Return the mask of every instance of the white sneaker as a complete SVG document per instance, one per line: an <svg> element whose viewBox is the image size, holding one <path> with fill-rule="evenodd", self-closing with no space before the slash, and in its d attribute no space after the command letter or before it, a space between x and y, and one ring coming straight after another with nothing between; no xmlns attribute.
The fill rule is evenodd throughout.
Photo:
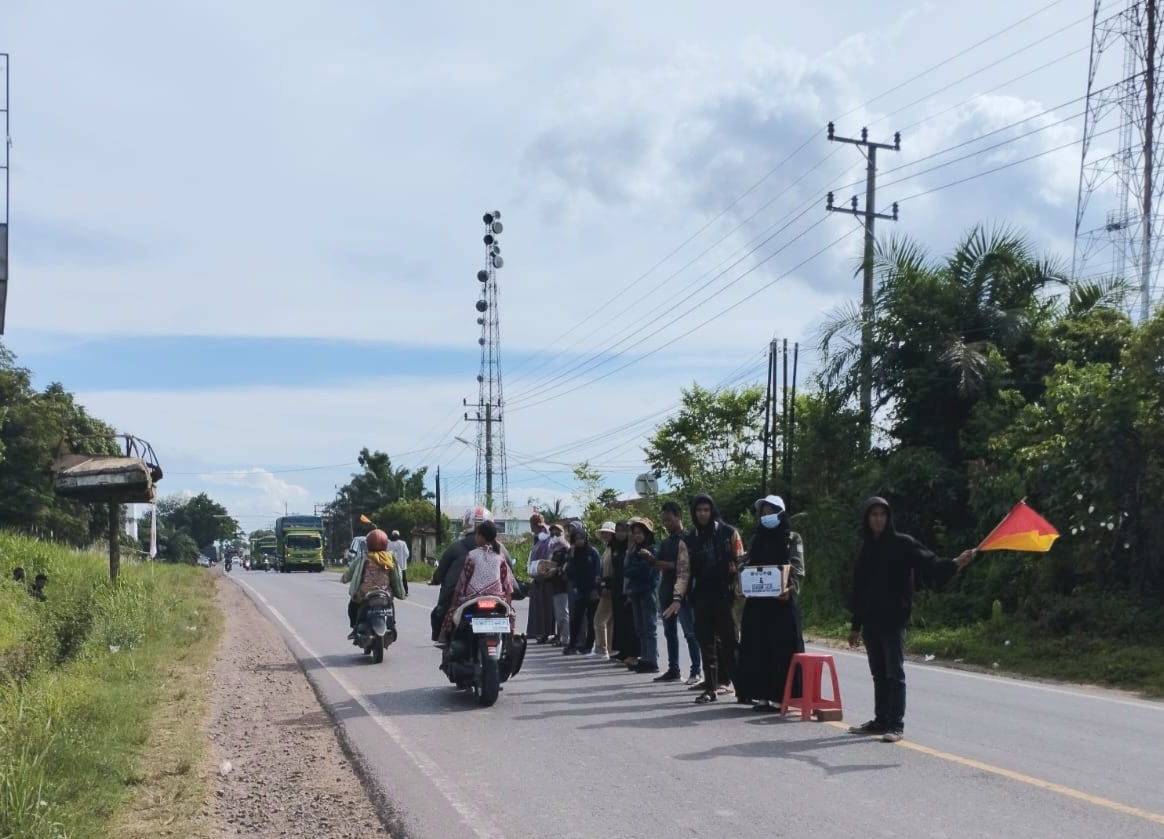
<svg viewBox="0 0 1164 839"><path fill-rule="evenodd" d="M690 686L700 685L703 681L703 677L701 674L697 674L690 677L685 681L685 685Z"/></svg>

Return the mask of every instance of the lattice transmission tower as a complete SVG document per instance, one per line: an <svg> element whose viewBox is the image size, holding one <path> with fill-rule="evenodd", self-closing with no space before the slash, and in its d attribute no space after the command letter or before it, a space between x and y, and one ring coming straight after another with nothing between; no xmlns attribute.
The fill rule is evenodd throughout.
<svg viewBox="0 0 1164 839"><path fill-rule="evenodd" d="M1162 300L1161 268L1164 264L1164 218L1157 206L1164 191L1159 142L1164 136L1161 103L1161 8L1157 0L1095 0L1083 144L1075 227L1074 276L1083 279L1106 275L1121 277L1137 290L1133 313L1145 320Z"/></svg>
<svg viewBox="0 0 1164 839"><path fill-rule="evenodd" d="M503 419L504 404L502 383L497 270L503 267L499 238L503 230L500 212L495 210L484 215L485 268L477 272L480 294L476 307L480 329L479 345L481 349L480 366L478 375L479 393L476 404L471 406L465 399L465 406L475 410L464 415L466 420L478 423L475 492L475 503L495 511L508 509L507 462ZM494 507L500 500L500 507Z"/></svg>
<svg viewBox="0 0 1164 839"><path fill-rule="evenodd" d="M0 52L0 94L3 98L0 102L0 188L3 192L0 202L0 268L0 337L5 333L7 291L9 275L9 239L10 187L11 177L10 155L11 143L9 119L10 115L10 107L9 54Z"/></svg>

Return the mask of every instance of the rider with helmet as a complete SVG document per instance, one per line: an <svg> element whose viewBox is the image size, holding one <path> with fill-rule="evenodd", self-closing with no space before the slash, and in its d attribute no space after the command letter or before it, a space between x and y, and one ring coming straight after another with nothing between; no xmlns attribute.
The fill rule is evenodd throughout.
<svg viewBox="0 0 1164 839"><path fill-rule="evenodd" d="M348 639L354 638L364 597L373 590L380 589L391 591L394 598L401 599L405 598L401 578L401 571L388 547L389 541L388 536L383 530L375 529L367 534L363 547L357 554L342 578L344 582L350 582L348 613L351 630Z"/></svg>
<svg viewBox="0 0 1164 839"><path fill-rule="evenodd" d="M462 536L448 547L439 561L430 583L441 586L437 604L431 614L432 638L434 642L438 639L442 621L452 599L466 559L469 553L477 548L476 533L477 525L485 521L493 521L493 514L484 506L467 509L462 522ZM501 554L512 568L515 562L505 549L504 544L500 544Z"/></svg>

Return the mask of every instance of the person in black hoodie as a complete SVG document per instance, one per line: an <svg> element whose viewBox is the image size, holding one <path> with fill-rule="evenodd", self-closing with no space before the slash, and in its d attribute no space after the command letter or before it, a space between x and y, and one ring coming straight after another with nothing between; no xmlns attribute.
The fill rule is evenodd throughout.
<svg viewBox="0 0 1164 839"><path fill-rule="evenodd" d="M698 494L691 501L693 528L685 535L690 568L689 579L680 572L674 588L672 608L675 612L690 586L690 598L694 609L696 634L700 642L705 686L695 701L700 704L717 701L718 696L730 694L732 672L738 640L738 633L733 612L739 563L744 555L743 543L737 531L723 521L713 500L708 494Z"/></svg>
<svg viewBox="0 0 1164 839"><path fill-rule="evenodd" d="M913 537L895 530L890 504L884 498L872 497L862 505L862 544L856 564L850 609L852 617L849 645L857 648L863 636L874 686L875 718L850 730L854 734L880 735L884 742L899 742L903 737L906 690L904 666L906 633L916 587L939 589L974 560L976 553L971 548L952 560L939 558Z"/></svg>

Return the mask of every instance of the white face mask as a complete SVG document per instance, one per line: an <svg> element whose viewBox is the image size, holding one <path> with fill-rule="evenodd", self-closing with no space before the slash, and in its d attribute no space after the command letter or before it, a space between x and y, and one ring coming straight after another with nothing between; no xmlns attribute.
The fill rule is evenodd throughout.
<svg viewBox="0 0 1164 839"><path fill-rule="evenodd" d="M538 541L546 541L549 537L549 533L543 531L543 532L538 533L537 538Z"/></svg>

